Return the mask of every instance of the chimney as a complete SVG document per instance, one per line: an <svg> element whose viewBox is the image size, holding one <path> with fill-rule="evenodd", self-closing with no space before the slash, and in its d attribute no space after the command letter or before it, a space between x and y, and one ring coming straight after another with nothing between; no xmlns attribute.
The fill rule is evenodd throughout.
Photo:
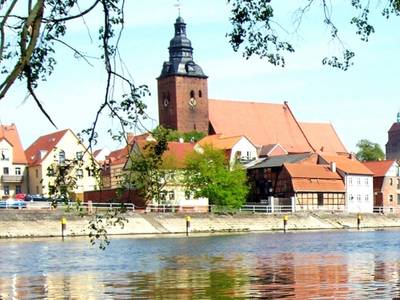
<svg viewBox="0 0 400 300"><path fill-rule="evenodd" d="M332 172L336 173L336 162L332 161L330 164L330 168Z"/></svg>

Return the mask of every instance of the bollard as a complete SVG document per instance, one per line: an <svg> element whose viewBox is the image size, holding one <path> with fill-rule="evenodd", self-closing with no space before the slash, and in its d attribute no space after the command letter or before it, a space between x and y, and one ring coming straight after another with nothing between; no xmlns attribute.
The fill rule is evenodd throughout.
<svg viewBox="0 0 400 300"><path fill-rule="evenodd" d="M64 240L65 234L67 223L66 219L67 218L63 217L61 219L61 235L63 240Z"/></svg>
<svg viewBox="0 0 400 300"><path fill-rule="evenodd" d="M91 200L88 200L87 203L87 211L89 215L92 215L93 213L93 204Z"/></svg>
<svg viewBox="0 0 400 300"><path fill-rule="evenodd" d="M360 213L358 213L357 216L357 229L360 230L360 228L362 217Z"/></svg>
<svg viewBox="0 0 400 300"><path fill-rule="evenodd" d="M283 228L285 234L287 230L287 228L288 217L286 214L283 218Z"/></svg>
<svg viewBox="0 0 400 300"><path fill-rule="evenodd" d="M189 236L190 230L191 232L191 228L190 224L191 218L190 216L186 216L186 236Z"/></svg>

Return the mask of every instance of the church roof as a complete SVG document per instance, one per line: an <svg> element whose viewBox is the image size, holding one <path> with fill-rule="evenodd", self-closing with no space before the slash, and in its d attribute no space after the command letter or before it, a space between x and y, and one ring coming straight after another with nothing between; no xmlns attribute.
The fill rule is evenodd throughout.
<svg viewBox="0 0 400 300"><path fill-rule="evenodd" d="M209 99L209 120L216 134L221 133L225 136L232 136L245 135L257 146L272 144L280 144L290 153L298 153L309 152L314 150L306 138L300 126L296 120L287 104L276 104L236 101L214 100Z"/></svg>
<svg viewBox="0 0 400 300"><path fill-rule="evenodd" d="M348 153L345 147L338 136L332 124L328 123L304 123L303 121L300 125L305 135L312 146L316 151L335 154L336 153Z"/></svg>

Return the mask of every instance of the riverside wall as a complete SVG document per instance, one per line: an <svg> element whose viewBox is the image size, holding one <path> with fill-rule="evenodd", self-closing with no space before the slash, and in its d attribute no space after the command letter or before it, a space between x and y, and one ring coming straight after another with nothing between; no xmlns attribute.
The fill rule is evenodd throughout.
<svg viewBox="0 0 400 300"><path fill-rule="evenodd" d="M91 216L79 216L73 213L68 213L58 210L50 211L46 210L40 211L18 210L1 210L0 215L0 238L45 237L56 237L61 236L61 218L66 217L67 223L66 236L84 236L89 234L89 224ZM283 214L250 214L241 213L232 215L204 214L191 214L191 233L237 232L278 231L283 230ZM186 232L186 225L185 214L153 213L132 213L124 214L127 221L123 227L117 226L107 226L108 235L132 235L155 234L181 234ZM287 214L288 218L287 227L288 231L303 230L324 230L357 229L357 215L340 213L295 213ZM400 227L400 215L366 214L362 214L361 229Z"/></svg>

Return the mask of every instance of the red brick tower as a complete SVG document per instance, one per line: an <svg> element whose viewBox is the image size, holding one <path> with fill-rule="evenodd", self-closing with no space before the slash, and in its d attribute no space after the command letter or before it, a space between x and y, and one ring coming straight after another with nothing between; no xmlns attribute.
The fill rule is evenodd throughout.
<svg viewBox="0 0 400 300"><path fill-rule="evenodd" d="M175 28L175 37L170 41L169 54L169 61L165 62L160 76L157 78L158 82L158 96L159 122L162 126L184 132L189 132L194 130L208 133L209 122L208 113L208 94L207 77L203 72L200 66L193 62L193 49L190 41L186 36L186 25L180 16L176 19Z"/></svg>

